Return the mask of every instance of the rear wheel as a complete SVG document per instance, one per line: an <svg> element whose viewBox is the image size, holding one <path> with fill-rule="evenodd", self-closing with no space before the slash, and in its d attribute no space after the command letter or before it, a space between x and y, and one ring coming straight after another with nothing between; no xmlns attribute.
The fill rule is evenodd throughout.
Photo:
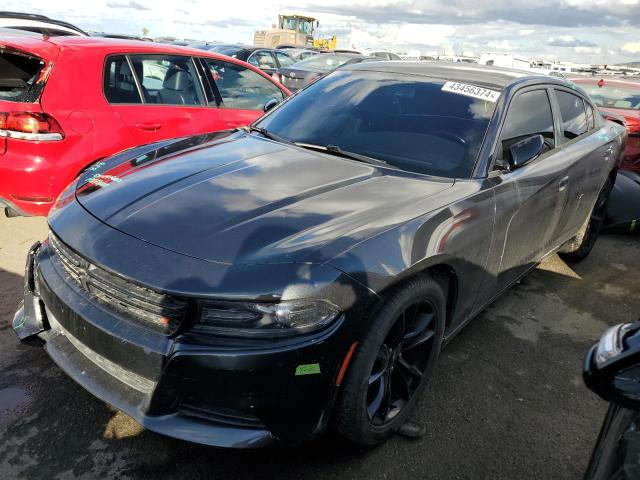
<svg viewBox="0 0 640 480"><path fill-rule="evenodd" d="M434 280L425 275L411 280L393 292L372 320L371 326L359 343L339 397L334 415L334 424L338 432L358 444L373 445L384 441L403 425L430 379L439 355L444 330L445 308L445 299L441 289Z"/></svg>
<svg viewBox="0 0 640 480"><path fill-rule="evenodd" d="M610 179L608 179L601 190L591 213L589 217L576 236L565 248L560 254L566 260L570 262L577 262L586 258L593 248L604 223L606 215L608 199L612 188L612 184Z"/></svg>

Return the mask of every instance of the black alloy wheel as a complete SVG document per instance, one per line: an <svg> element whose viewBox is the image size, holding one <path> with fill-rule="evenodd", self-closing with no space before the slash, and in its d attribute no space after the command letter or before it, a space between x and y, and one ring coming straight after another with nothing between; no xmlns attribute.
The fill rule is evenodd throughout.
<svg viewBox="0 0 640 480"><path fill-rule="evenodd" d="M395 433L405 423L430 380L438 358L444 334L446 313L446 300L442 288L431 276L424 274L410 279L386 294L383 302L369 318L359 319L364 331L359 341L339 392L333 413L332 426L342 435L359 445L374 445L382 442Z"/></svg>
<svg viewBox="0 0 640 480"><path fill-rule="evenodd" d="M413 304L400 314L381 346L369 376L367 398L367 414L373 425L379 426L384 425L395 418L409 402L420 384L429 363L434 361L433 348L435 339L436 313L433 305L426 301Z"/></svg>

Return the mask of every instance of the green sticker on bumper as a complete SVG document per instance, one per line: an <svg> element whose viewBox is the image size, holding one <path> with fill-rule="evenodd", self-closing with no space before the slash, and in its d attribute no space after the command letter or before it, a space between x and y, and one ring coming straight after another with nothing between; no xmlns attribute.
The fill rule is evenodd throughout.
<svg viewBox="0 0 640 480"><path fill-rule="evenodd" d="M316 374L320 374L321 372L319 363L312 364L306 364L298 365L295 372L295 376L308 375Z"/></svg>

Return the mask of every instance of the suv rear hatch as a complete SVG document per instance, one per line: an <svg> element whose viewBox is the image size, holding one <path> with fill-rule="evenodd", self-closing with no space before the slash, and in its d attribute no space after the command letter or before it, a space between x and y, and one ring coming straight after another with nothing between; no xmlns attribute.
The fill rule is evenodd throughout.
<svg viewBox="0 0 640 480"><path fill-rule="evenodd" d="M40 99L47 80L59 51L58 47L39 37L18 36L0 40L0 155L6 152L9 139L32 140L39 141L62 139L62 130L55 119L41 110Z"/></svg>

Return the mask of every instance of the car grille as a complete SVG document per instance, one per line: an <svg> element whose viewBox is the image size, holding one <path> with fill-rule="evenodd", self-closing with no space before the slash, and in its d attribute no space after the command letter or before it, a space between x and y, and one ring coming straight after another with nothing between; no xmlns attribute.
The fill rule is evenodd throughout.
<svg viewBox="0 0 640 480"><path fill-rule="evenodd" d="M168 334L175 332L184 319L187 311L188 302L156 291L129 281L91 263L76 253L50 232L49 237L49 243L55 256L71 279L78 286L101 304L148 328Z"/></svg>

